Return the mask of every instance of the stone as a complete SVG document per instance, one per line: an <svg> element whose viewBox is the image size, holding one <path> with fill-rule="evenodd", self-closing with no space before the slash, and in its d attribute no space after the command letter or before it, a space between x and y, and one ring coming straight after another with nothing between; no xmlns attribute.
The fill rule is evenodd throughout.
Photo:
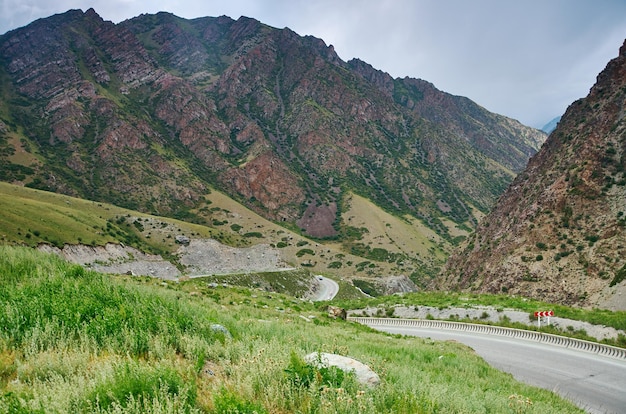
<svg viewBox="0 0 626 414"><path fill-rule="evenodd" d="M380 384L380 377L368 366L352 358L347 357L335 354L325 353L312 353L305 356L304 361L308 364L320 368L324 367L327 368L333 366L340 369L345 372L354 372L355 375L358 382L369 387L374 387Z"/></svg>
<svg viewBox="0 0 626 414"><path fill-rule="evenodd" d="M190 239L186 236L181 235L177 235L175 238L176 243L184 245L189 245L190 241Z"/></svg>
<svg viewBox="0 0 626 414"><path fill-rule="evenodd" d="M222 333L226 339L232 339L232 336L230 332L227 328L222 325L218 324L212 324L211 326L211 330L215 332Z"/></svg>
<svg viewBox="0 0 626 414"><path fill-rule="evenodd" d="M347 313L345 309L338 307L332 306L328 306L328 314L331 318L335 319L339 318L340 319L346 320L347 316Z"/></svg>

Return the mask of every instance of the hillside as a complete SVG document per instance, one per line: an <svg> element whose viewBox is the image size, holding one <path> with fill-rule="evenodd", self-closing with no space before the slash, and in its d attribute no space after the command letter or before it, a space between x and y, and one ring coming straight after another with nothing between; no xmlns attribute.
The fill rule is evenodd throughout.
<svg viewBox="0 0 626 414"><path fill-rule="evenodd" d="M211 208L199 213L211 226L196 224L161 216L155 216L114 206L0 182L0 244L24 245L59 254L71 262L106 273L142 275L171 280L202 275L246 274L244 284L250 286L261 285L268 289L302 297L317 284L314 274L323 274L341 282L341 297L361 296L351 283L369 283L377 294L388 294L415 289L415 285L400 273L417 273L408 257L428 257L435 249L435 242L427 239L419 240L420 251L408 250L404 237L417 237L422 235L407 222L385 213L358 197L351 204L349 220L359 223L365 220L382 220L384 233L365 233L353 236L349 250L371 259L344 252L343 244L321 244L292 232L266 220L216 190L204 196ZM274 280L293 279L277 287ZM370 240L374 248L369 250L364 247ZM181 236L186 242L182 244L177 241Z"/></svg>
<svg viewBox="0 0 626 414"><path fill-rule="evenodd" d="M4 181L211 226L202 213L212 209L205 196L215 188L259 215L301 236L342 244L343 254L354 252L365 260L381 256L371 252L366 232L344 221L353 195L367 199L378 210L415 223L426 231L408 251L420 249L420 241L435 233L436 253L427 257L403 257L400 261L411 267L396 272L410 276L418 283L437 274L448 252L474 228L478 217L485 213L544 140L546 135L505 117L490 113L466 98L448 95L422 79L394 79L359 60L344 62L321 39L299 35L288 29L276 29L249 18L210 17L188 20L164 13L142 15L119 24L103 21L92 8L86 12L75 10L46 18L0 36L0 176ZM354 234L360 235L360 246L354 246Z"/></svg>
<svg viewBox="0 0 626 414"><path fill-rule="evenodd" d="M626 124L623 117L626 106L626 43L620 48L618 57L612 60L598 76L587 97L575 102L569 107L541 150L530 160L527 168L515 179L490 213L482 221L463 249L450 259L438 287L487 292L506 292L554 302L626 310Z"/></svg>
<svg viewBox="0 0 626 414"><path fill-rule="evenodd" d="M435 342L428 339L391 337L354 323L329 318L325 312L292 297L246 289L211 288L205 284L169 283L147 278L117 278L95 273L32 249L0 246L0 321L0 411L14 413L28 412L169 413L361 413L516 412L543 413L547 412L578 413L583 411L550 392L521 384L512 377L489 366L470 349L455 342ZM375 387L362 384L355 375L334 369L316 368L302 359L313 352L326 352L354 358L370 367L381 379Z"/></svg>

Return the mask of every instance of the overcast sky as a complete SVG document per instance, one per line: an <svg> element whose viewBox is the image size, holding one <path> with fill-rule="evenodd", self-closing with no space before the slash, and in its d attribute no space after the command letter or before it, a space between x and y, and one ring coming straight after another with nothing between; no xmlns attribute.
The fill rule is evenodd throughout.
<svg viewBox="0 0 626 414"><path fill-rule="evenodd" d="M100 16L116 23L143 13L168 11L185 18L226 15L236 19L243 15L278 28L288 27L301 35L313 35L332 45L344 61L356 57L396 77L407 76L427 80L445 92L468 97L489 110L517 119L526 125L540 127L555 117L563 114L568 105L577 99L586 96L597 75L618 52L626 37L626 0L149 0L0 0L0 34L25 25L36 19L72 9L86 9L93 7Z"/></svg>

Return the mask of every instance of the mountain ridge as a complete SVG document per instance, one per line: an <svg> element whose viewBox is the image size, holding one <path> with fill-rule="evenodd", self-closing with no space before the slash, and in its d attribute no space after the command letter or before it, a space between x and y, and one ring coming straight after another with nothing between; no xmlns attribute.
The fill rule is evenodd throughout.
<svg viewBox="0 0 626 414"><path fill-rule="evenodd" d="M475 226L477 216L485 213L544 138L543 133L498 115L491 114L467 99L445 94L427 82L414 79L396 79L356 61L344 62L321 39L267 26L252 18L207 17L189 20L166 13L144 14L117 24L104 21L92 8L84 12L76 10L46 18L0 36L0 80L2 84L1 111L4 180L98 201L105 201L146 212L202 222L207 206L204 196L213 185L263 216L311 238L341 240L346 249L356 248L347 235L355 232L343 217L346 197L352 192L367 198L390 213L419 220L443 239L438 249L446 252ZM411 260L419 266L430 258L420 257ZM374 73L384 84L365 79ZM428 265L430 276L436 274L437 266Z"/></svg>
<svg viewBox="0 0 626 414"><path fill-rule="evenodd" d="M624 261L626 241L626 176L626 127L623 114L626 107L626 42L620 48L618 56L609 62L586 97L571 104L542 148L529 162L527 167L512 183L461 251L450 258L439 287L458 288L488 292L503 291L560 303L626 309L622 293L626 292L626 265Z"/></svg>

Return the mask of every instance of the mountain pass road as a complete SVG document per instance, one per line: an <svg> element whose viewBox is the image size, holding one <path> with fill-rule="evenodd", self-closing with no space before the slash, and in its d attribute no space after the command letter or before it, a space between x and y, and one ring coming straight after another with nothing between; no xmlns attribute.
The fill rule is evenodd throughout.
<svg viewBox="0 0 626 414"><path fill-rule="evenodd" d="M528 384L550 390L573 402L588 412L594 414L626 413L626 361L577 350L526 340L475 333L451 331L414 327L387 326L368 323L370 327L389 333L425 337L437 340L455 340L469 346L486 361L497 369L510 373L518 380Z"/></svg>
<svg viewBox="0 0 626 414"><path fill-rule="evenodd" d="M316 301L320 301L331 300L335 297L339 290L339 285L333 280L319 275L314 277L318 278L319 288L311 299L311 300Z"/></svg>

